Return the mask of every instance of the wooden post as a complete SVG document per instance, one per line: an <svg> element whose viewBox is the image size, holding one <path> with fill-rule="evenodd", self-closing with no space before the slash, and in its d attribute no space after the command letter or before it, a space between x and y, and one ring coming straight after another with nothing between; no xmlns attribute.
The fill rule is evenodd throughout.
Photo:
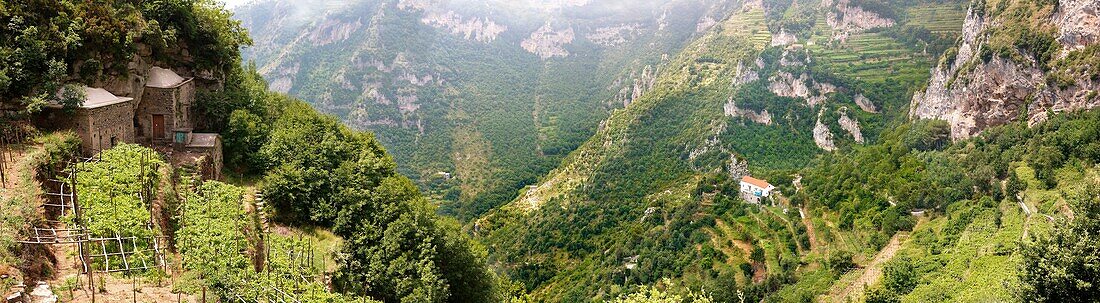
<svg viewBox="0 0 1100 303"><path fill-rule="evenodd" d="M203 286L202 293L202 303L206 303L207 302L206 295L206 286Z"/></svg>
<svg viewBox="0 0 1100 303"><path fill-rule="evenodd" d="M91 291L92 297L91 295L92 303L96 303L96 296L95 296L97 291L94 280L94 270L89 270L88 275L89 273L89 287Z"/></svg>
<svg viewBox="0 0 1100 303"><path fill-rule="evenodd" d="M5 161L2 153L0 153L0 187L6 188L6 180L5 167L6 161ZM7 144L1 141L7 141L0 135L0 147L7 151ZM10 158L10 150L8 152Z"/></svg>

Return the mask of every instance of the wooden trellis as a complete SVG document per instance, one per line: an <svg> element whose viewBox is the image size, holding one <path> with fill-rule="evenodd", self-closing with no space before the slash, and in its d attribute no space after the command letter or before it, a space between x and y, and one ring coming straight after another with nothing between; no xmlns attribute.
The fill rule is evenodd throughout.
<svg viewBox="0 0 1100 303"><path fill-rule="evenodd" d="M139 271L160 268L167 270L167 261L165 257L166 242L167 236L140 237L123 235L115 235L108 237L93 237L85 227L79 197L80 190L77 186L77 174L87 165L102 161L102 155L98 154L89 158L75 157L66 165L68 174L63 178L47 180L56 185L56 191L46 192L49 199L40 206L50 211L56 210L55 214L60 218L71 214L74 218L73 222L63 222L59 220L47 220L48 227L33 227L26 238L18 240L19 243L48 245L75 244L77 248L84 273L103 273ZM142 188L136 195L143 203L150 206L151 216L146 228L152 229L155 224L154 215L152 211L153 182L151 178L147 178L145 168L147 161L153 155L143 154L139 172ZM66 223L72 223L70 228L52 227Z"/></svg>
<svg viewBox="0 0 1100 303"><path fill-rule="evenodd" d="M29 121L11 121L9 117L0 117L0 121L5 122L0 125L0 187L6 188L8 184L8 180L11 176L7 175L6 170L11 167L16 161L14 157L13 145L23 144L31 134L29 125Z"/></svg>
<svg viewBox="0 0 1100 303"><path fill-rule="evenodd" d="M131 236L122 236L116 235L112 237L89 238L81 243L86 254L85 267L94 272L104 273L142 271L157 268L166 269L166 261L164 255L164 242L167 237L157 236L146 238L142 238ZM145 248L139 247L139 241L149 241ZM101 264L102 268L95 268L97 264ZM148 257L141 257L148 253Z"/></svg>
<svg viewBox="0 0 1100 303"><path fill-rule="evenodd" d="M26 239L17 240L18 243L29 244L75 244L85 242L88 238L88 234L86 230L79 228L52 228L48 227L44 228L34 227L32 230L32 235L28 235Z"/></svg>

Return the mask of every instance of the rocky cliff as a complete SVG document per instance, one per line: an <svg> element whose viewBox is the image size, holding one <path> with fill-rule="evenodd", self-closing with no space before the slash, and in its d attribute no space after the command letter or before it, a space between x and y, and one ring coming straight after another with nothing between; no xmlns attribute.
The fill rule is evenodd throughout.
<svg viewBox="0 0 1100 303"><path fill-rule="evenodd" d="M996 9L973 4L967 13L962 36L956 46L947 52L932 71L932 76L925 91L914 94L910 109L910 117L914 119L938 119L950 122L952 139L969 138L989 127L1001 125L1016 119L1026 119L1033 124L1045 120L1050 113L1093 108L1100 104L1097 92L1100 87L1100 72L1097 39L1100 35L1100 8L1100 0L1063 0L1054 5L1045 5L1017 0Z"/></svg>

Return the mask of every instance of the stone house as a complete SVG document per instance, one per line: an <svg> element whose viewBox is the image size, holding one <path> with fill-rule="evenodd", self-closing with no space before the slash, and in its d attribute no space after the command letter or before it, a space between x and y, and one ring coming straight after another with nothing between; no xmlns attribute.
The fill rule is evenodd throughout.
<svg viewBox="0 0 1100 303"><path fill-rule="evenodd" d="M139 100L134 109L134 127L136 136L142 142L155 143L172 141L175 132L186 132L191 130L192 124L190 113L195 94L195 86L191 78L183 78L171 70L153 66L148 73L148 78Z"/></svg>
<svg viewBox="0 0 1100 303"><path fill-rule="evenodd" d="M129 142L134 142L134 130L132 123L134 116L132 98L124 97L119 97L101 88L83 87L85 98L82 105L74 109L65 109L56 104L50 105L39 120L39 124L43 125L48 129L70 129L76 133L82 142L82 154L91 155L101 150L108 149L120 143Z"/></svg>

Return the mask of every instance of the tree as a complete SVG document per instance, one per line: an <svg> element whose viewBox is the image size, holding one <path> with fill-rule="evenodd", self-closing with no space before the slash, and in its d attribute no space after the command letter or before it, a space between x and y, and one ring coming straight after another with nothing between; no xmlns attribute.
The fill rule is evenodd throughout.
<svg viewBox="0 0 1100 303"><path fill-rule="evenodd" d="M853 256L851 252L841 250L835 251L828 256L827 263L828 267L835 273L839 275L854 267L855 265L852 259Z"/></svg>
<svg viewBox="0 0 1100 303"><path fill-rule="evenodd" d="M889 291L898 294L906 294L916 287L919 282L919 277L915 267L910 259L903 257L892 261L885 266L883 278L883 286Z"/></svg>
<svg viewBox="0 0 1100 303"><path fill-rule="evenodd" d="M1077 207L1074 218L1070 220L1063 218L1049 235L1032 235L1030 241L1021 244L1020 251L1023 261L1018 268L1018 276L1022 284L1016 291L1018 298L1026 302L1093 302L1100 297L1100 242L1096 241L1100 234L1100 189L1093 185L1073 199Z"/></svg>

